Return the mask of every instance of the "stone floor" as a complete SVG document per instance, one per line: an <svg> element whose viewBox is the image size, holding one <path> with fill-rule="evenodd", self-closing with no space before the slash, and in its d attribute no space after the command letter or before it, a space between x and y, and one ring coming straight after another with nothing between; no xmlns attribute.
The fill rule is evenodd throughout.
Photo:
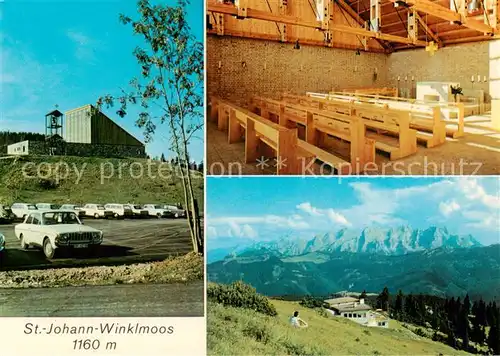
<svg viewBox="0 0 500 356"><path fill-rule="evenodd" d="M447 138L447 142L440 146L429 148L419 146L416 154L396 161L391 161L384 154L377 154L375 165L364 173L370 175L500 175L500 132L492 129L489 115L478 115L465 118L465 136L457 139ZM219 131L214 123L208 121L207 128L207 166L209 175L264 175L275 174L274 170L269 167L263 169L254 164L244 164L244 143L227 144L227 133ZM315 174L333 174L330 170L326 171L318 165L314 168Z"/></svg>

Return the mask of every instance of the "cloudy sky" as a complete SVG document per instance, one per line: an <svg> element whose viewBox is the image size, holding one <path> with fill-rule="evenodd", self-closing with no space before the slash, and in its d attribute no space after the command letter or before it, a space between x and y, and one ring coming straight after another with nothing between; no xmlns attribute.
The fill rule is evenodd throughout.
<svg viewBox="0 0 500 356"><path fill-rule="evenodd" d="M136 1L105 0L101 1L10 1L0 2L0 38L2 49L0 59L0 85L2 100L0 104L0 130L39 132L44 133L44 115L58 105L62 112L91 103L95 103L98 97L107 94L120 94L120 88L127 88L129 80L141 74L132 52L137 45L142 45L140 38L132 35L131 27L119 23L119 14L123 13L135 18ZM192 0L188 12L192 30L199 40L203 40L203 0ZM117 116L115 110L104 110L110 117L143 142L142 130L134 126L134 119L140 110L130 110L129 115L122 119ZM166 145L166 128L160 128L155 141L147 146L148 153L153 156L160 155L163 151L168 156ZM197 161L203 159L203 143L201 139L193 140L191 157ZM177 4L174 0L153 0L152 3ZM198 137L204 137L202 131Z"/></svg>
<svg viewBox="0 0 500 356"><path fill-rule="evenodd" d="M500 216L500 179L495 177L429 178L314 178L268 177L254 178L207 178L207 209L208 237L211 248L216 248L219 241L234 239L264 241L290 235L298 237L311 237L317 233L335 231L345 227L356 229L376 225L390 227L407 224L415 228L426 228L430 226L446 227L450 232L460 234L471 234L482 243L486 245L500 242L499 220Z"/></svg>

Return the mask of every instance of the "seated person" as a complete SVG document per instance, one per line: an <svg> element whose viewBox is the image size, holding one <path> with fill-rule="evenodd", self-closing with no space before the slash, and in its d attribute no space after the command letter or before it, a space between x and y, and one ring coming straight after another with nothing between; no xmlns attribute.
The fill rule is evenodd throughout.
<svg viewBox="0 0 500 356"><path fill-rule="evenodd" d="M298 328L304 328L308 327L308 325L305 321L300 318L299 317L299 312L297 311L295 311L293 316L290 318L290 322L291 326Z"/></svg>

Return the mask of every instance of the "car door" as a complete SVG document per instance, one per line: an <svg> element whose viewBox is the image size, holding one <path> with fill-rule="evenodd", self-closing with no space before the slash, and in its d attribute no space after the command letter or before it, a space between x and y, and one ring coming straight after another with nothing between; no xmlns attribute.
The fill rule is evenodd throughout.
<svg viewBox="0 0 500 356"><path fill-rule="evenodd" d="M19 230L19 237L22 233L24 241L24 242L29 245L31 238L31 226L33 218L33 214L29 214L25 221L18 225L17 227Z"/></svg>
<svg viewBox="0 0 500 356"><path fill-rule="evenodd" d="M28 224L29 228L29 242L30 244L34 244L38 246L42 246L40 240L39 242L41 230L40 232L41 224L41 218L42 218L40 213L33 213L32 216L32 220L30 224Z"/></svg>

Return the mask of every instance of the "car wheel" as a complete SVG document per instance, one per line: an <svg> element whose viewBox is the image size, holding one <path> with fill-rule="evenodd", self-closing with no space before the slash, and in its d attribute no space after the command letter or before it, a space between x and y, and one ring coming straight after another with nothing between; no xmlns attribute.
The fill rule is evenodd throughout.
<svg viewBox="0 0 500 356"><path fill-rule="evenodd" d="M29 245L25 243L23 234L21 234L20 237L20 241L21 249L26 250L29 248Z"/></svg>
<svg viewBox="0 0 500 356"><path fill-rule="evenodd" d="M43 243L43 251L46 257L46 258L50 259L54 258L55 254L55 249L53 248L49 238L46 238Z"/></svg>
<svg viewBox="0 0 500 356"><path fill-rule="evenodd" d="M95 213L94 216L95 219L98 219L99 218L99 214L97 213Z"/></svg>
<svg viewBox="0 0 500 356"><path fill-rule="evenodd" d="M159 213L157 213L157 218L160 219L161 218L161 214Z"/></svg>

